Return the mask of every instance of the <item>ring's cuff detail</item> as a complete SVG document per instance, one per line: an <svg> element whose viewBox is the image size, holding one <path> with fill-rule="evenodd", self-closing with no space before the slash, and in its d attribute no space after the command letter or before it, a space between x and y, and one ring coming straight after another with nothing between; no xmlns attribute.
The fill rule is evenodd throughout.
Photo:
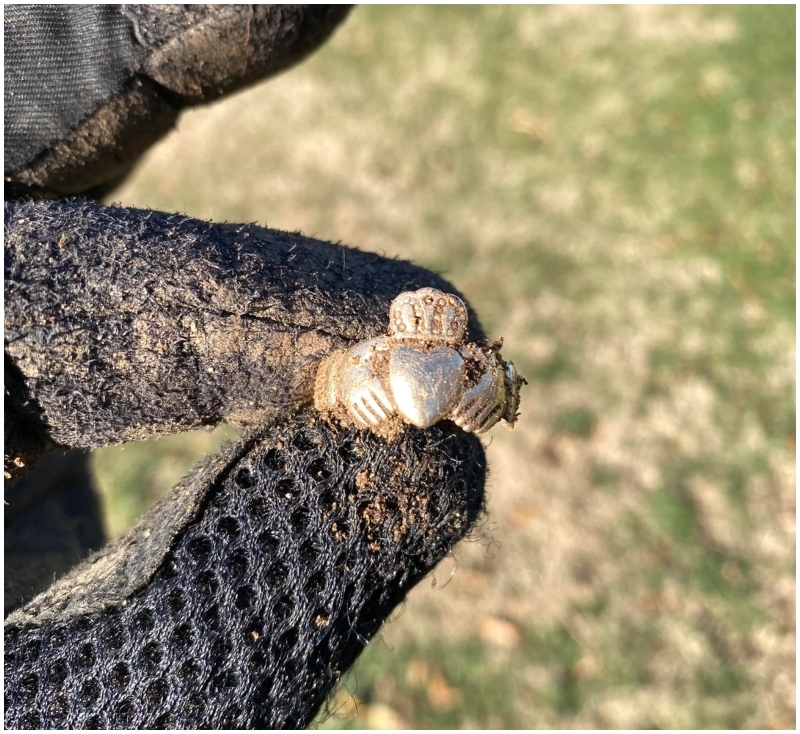
<svg viewBox="0 0 800 734"><path fill-rule="evenodd" d="M525 382L512 363L503 360L499 352L502 340L490 346L464 342L468 320L467 309L459 297L431 288L425 288L412 292L400 293L391 304L387 335L362 341L349 349L332 353L319 366L315 387L315 404L317 409L367 428L377 429L398 419L424 429L444 419L450 419L467 432L483 433L502 420L511 428L517 420L521 387Z"/></svg>

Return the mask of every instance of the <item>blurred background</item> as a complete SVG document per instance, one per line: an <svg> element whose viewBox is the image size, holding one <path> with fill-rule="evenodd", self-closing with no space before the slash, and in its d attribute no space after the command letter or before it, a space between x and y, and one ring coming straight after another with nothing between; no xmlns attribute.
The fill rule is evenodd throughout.
<svg viewBox="0 0 800 734"><path fill-rule="evenodd" d="M493 728L788 728L795 724L795 15L794 6L380 7L358 7L329 44L302 66L222 103L183 115L174 134L153 149L113 201L220 221L255 222L412 260L443 273L471 300L491 337L505 337L504 352L528 379L516 430L494 429L489 439L488 517L483 526L410 595L318 717L318 728L454 727ZM225 428L97 452L94 461L112 534L118 534L205 454L235 433Z"/></svg>

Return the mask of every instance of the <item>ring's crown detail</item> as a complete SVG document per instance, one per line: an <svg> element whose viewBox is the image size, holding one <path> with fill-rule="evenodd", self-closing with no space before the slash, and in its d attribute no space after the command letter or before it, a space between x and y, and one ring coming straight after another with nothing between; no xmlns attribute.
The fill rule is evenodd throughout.
<svg viewBox="0 0 800 734"><path fill-rule="evenodd" d="M451 343L462 343L466 332L468 317L466 306L461 299L452 294L447 294L432 288L424 288L414 292L403 292L395 298L390 308L389 336L399 339L419 339L441 341Z"/></svg>
<svg viewBox="0 0 800 734"><path fill-rule="evenodd" d="M466 305L456 296L427 287L413 292L400 293L390 306L388 334L363 341L344 351L336 351L320 363L315 384L315 404L318 410L337 414L361 427L377 429L397 417L420 428L426 428L443 419L450 419L467 432L484 433L501 420L512 428L516 420L520 389L525 380L519 376L512 363L504 361L499 352L501 341L491 346L464 343L468 319Z"/></svg>

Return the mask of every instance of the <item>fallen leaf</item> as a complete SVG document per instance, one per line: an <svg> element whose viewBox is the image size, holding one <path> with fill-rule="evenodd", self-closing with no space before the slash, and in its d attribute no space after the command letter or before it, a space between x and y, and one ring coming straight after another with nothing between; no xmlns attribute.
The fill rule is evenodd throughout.
<svg viewBox="0 0 800 734"><path fill-rule="evenodd" d="M409 686L417 688L423 688L427 685L433 674L433 666L425 660L412 660L408 665L406 671L406 681Z"/></svg>
<svg viewBox="0 0 800 734"><path fill-rule="evenodd" d="M436 669L433 676L428 684L426 692L429 703L436 709L440 711L450 711L461 702L461 694L459 690L449 685L441 672Z"/></svg>
<svg viewBox="0 0 800 734"><path fill-rule="evenodd" d="M528 528L535 524L540 517L541 513L539 505L535 504L528 504L518 508L511 514L510 521L511 527L516 530Z"/></svg>
<svg viewBox="0 0 800 734"><path fill-rule="evenodd" d="M602 664L600 660L591 653L587 653L573 666L572 673L575 680L584 680L596 678L602 669Z"/></svg>
<svg viewBox="0 0 800 734"><path fill-rule="evenodd" d="M481 621L479 633L481 638L486 644L509 649L518 647L522 638L521 632L517 626L511 622L497 617L486 617Z"/></svg>
<svg viewBox="0 0 800 734"><path fill-rule="evenodd" d="M363 720L363 726L368 729L377 730L404 730L409 728L407 722L402 718L398 712L386 705L377 703L368 705L363 707Z"/></svg>

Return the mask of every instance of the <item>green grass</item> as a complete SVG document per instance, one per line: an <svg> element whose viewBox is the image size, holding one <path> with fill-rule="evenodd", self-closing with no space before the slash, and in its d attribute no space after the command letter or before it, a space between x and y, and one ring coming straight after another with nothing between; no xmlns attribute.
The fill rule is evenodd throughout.
<svg viewBox="0 0 800 734"><path fill-rule="evenodd" d="M410 259L442 272L469 297L491 335L506 337L504 352L529 380L515 432L493 431L490 448L489 521L484 538L457 549L458 569L448 586L421 584L344 683L358 701L357 713L344 688L333 700L340 713L319 723L319 727L718 728L792 727L794 721L795 209L795 9L789 6L367 6L358 8L329 45L298 69L212 107L184 114L176 133L155 149L115 200L221 220L257 222ZM219 439L202 435L99 453L96 463L116 533ZM485 631L500 618L510 629L504 644Z"/></svg>
<svg viewBox="0 0 800 734"><path fill-rule="evenodd" d="M558 419L557 425L560 430L566 433L583 438L589 438L597 425L598 419L594 412L589 409L582 407L566 410Z"/></svg>

